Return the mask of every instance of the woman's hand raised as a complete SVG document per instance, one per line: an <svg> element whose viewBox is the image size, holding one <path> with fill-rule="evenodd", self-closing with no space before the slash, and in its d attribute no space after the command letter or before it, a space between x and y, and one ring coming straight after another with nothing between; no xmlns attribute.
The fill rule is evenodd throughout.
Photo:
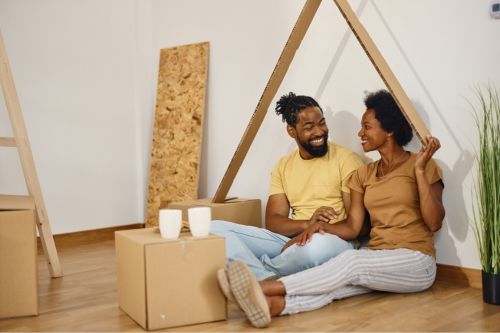
<svg viewBox="0 0 500 333"><path fill-rule="evenodd" d="M439 140L436 138L428 135L427 140L427 144L426 146L421 148L417 155L415 165L415 171L418 172L424 172L426 166L428 162L432 157L437 150L441 147Z"/></svg>

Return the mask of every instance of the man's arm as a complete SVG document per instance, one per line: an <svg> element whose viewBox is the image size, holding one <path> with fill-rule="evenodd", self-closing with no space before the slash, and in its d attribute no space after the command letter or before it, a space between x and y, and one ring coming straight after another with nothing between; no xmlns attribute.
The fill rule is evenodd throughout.
<svg viewBox="0 0 500 333"><path fill-rule="evenodd" d="M349 206L349 212L348 217L346 220L333 224L322 224L322 229L326 232L334 234L345 240L350 240L354 239L358 237L362 231L365 223L366 211L363 200L363 194L356 191L352 190L350 195Z"/></svg>
<svg viewBox="0 0 500 333"><path fill-rule="evenodd" d="M312 239L312 235L317 232L323 233L327 232L336 235L345 240L351 240L357 238L361 233L365 223L366 211L363 201L363 194L355 191L351 191L348 219L332 224L323 222L319 222L312 224L303 232L294 238L286 244L282 251L292 244L296 243L300 246L304 245Z"/></svg>
<svg viewBox="0 0 500 333"><path fill-rule="evenodd" d="M290 205L286 196L284 193L277 193L269 196L266 208L266 228L271 231L277 233L290 237L295 235L301 232L307 228L309 224L309 220L293 220L289 218Z"/></svg>

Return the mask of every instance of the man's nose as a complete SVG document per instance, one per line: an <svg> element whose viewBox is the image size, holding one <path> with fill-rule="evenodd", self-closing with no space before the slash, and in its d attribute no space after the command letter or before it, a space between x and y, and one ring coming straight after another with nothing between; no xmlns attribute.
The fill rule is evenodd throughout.
<svg viewBox="0 0 500 333"><path fill-rule="evenodd" d="M313 132L313 136L323 136L325 133L325 131L319 126L315 126Z"/></svg>

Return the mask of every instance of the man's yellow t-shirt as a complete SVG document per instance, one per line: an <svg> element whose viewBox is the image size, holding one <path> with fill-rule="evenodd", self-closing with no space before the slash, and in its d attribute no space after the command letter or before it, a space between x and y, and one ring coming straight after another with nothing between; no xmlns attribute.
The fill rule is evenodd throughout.
<svg viewBox="0 0 500 333"><path fill-rule="evenodd" d="M363 164L359 156L347 148L328 141L328 152L322 157L305 160L301 158L298 149L290 154L280 159L274 168L271 176L270 195L285 193L291 208L291 218L308 220L318 207L325 206L331 207L342 214L330 224L347 218L342 197L342 192L349 193L348 181L352 173Z"/></svg>

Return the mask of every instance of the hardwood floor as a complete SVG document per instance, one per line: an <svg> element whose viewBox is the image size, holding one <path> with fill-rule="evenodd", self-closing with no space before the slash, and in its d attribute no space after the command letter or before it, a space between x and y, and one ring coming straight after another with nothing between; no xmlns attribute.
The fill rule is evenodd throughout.
<svg viewBox="0 0 500 333"><path fill-rule="evenodd" d="M267 330L272 331L500 331L500 307L483 303L480 289L438 280L432 288L426 292L414 294L402 294L374 293L334 302L328 306L312 312L275 318ZM63 278L51 279L43 255L39 255L39 292L40 314L35 317L26 317L0 320L0 331L141 331L143 329L118 308L116 286L114 240L97 239L76 244L69 242L61 242L57 245L64 274ZM235 306L230 306L229 321L224 321L169 329L172 331L255 331Z"/></svg>

